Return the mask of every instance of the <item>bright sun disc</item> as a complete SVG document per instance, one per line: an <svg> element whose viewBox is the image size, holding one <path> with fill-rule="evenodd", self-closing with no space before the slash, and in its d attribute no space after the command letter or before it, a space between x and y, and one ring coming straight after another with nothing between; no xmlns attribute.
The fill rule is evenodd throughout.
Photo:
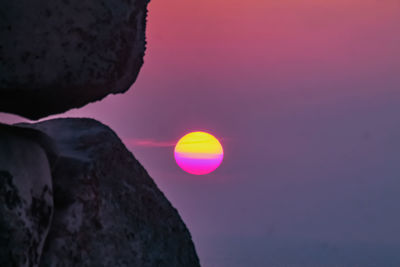
<svg viewBox="0 0 400 267"><path fill-rule="evenodd" d="M210 173L216 169L221 163L223 159L223 149L219 141L213 136L205 132L191 132L181 138L178 142L175 147L175 159L178 165L185 171L191 174L202 175Z"/></svg>

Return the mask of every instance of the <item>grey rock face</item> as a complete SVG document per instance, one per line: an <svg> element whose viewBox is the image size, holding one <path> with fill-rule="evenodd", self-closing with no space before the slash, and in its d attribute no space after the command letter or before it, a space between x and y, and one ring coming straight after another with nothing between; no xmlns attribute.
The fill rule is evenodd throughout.
<svg viewBox="0 0 400 267"><path fill-rule="evenodd" d="M43 148L41 139L45 138L39 132L0 125L0 266L9 267L32 267L39 266L40 258L45 240L50 226L53 210L52 184L48 156Z"/></svg>
<svg viewBox="0 0 400 267"><path fill-rule="evenodd" d="M160 191L142 166L125 147L112 130L96 121L88 119L58 119L25 126L42 131L52 137L58 148L58 160L54 167L53 178L55 211L54 217L41 260L40 267L62 267L66 266L87 267L130 267L134 266L143 267L199 267L199 263L190 234L176 211Z"/></svg>
<svg viewBox="0 0 400 267"><path fill-rule="evenodd" d="M18 1L0 1L0 111L18 114L31 119L37 119L51 114L60 113L72 108L80 107L90 102L102 99L105 95L125 92L134 82L142 65L145 46L145 25L148 0L106 0L102 1L92 0L18 0Z"/></svg>

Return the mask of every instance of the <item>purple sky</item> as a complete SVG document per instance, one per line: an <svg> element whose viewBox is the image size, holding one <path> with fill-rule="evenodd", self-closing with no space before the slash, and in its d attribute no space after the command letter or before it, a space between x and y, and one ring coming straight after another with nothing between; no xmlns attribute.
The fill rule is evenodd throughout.
<svg viewBox="0 0 400 267"><path fill-rule="evenodd" d="M61 116L93 117L112 127L144 166L180 213L192 233L203 267L232 267L293 266L400 266L400 214L399 210L400 194L400 2L396 0L325 0L285 1L250 0L154 1L150 5L148 32L148 48L144 66L134 87L127 94L108 97L104 100L67 113ZM174 161L173 146L180 137L192 130L205 130L220 138L224 147L225 157L221 167L208 176L192 176L181 171ZM20 120L14 116L0 114L0 121L7 122Z"/></svg>

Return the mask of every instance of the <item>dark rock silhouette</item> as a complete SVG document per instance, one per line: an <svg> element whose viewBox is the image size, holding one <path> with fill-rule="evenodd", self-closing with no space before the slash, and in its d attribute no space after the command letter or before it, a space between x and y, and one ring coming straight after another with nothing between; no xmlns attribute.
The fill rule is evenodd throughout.
<svg viewBox="0 0 400 267"><path fill-rule="evenodd" d="M39 266L40 259L44 243L49 230L53 212L53 206L52 185L49 158L52 154L52 150L49 145L46 149L41 145L46 145L45 136L39 132L28 129L21 129L4 125L0 125L0 266L9 267L34 267ZM46 156L46 150L51 152Z"/></svg>
<svg viewBox="0 0 400 267"><path fill-rule="evenodd" d="M199 267L199 261L189 232L177 212L171 205L142 166L126 148L110 128L92 119L57 119L34 124L0 125L0 267ZM0 112L14 113L31 119L36 119L85 105L90 102L102 99L105 95L125 92L134 82L142 65L145 47L145 26L148 0L38 0L34 1L18 0L0 2Z"/></svg>
<svg viewBox="0 0 400 267"><path fill-rule="evenodd" d="M52 148L48 153L52 159L54 200L54 214L39 266L44 267L80 266L107 267L155 266L164 267L196 267L200 266L189 232L176 211L155 184L145 170L110 128L92 119L57 119L34 124L21 124L20 127L33 129L44 133L52 139L55 147L47 145L43 146Z"/></svg>
<svg viewBox="0 0 400 267"><path fill-rule="evenodd" d="M145 46L145 25L148 0L107 0L103 1L91 0L21 0L17 1L0 1L0 111L17 114L32 119L37 119L52 114L60 113L72 108L80 107L90 102L102 99L105 95L125 92L134 82L142 65Z"/></svg>

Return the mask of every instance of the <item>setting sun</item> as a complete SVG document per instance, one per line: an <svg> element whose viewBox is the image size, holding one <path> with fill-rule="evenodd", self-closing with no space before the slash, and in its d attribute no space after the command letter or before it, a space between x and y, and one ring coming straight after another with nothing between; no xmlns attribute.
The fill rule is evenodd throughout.
<svg viewBox="0 0 400 267"><path fill-rule="evenodd" d="M215 137L208 133L204 132L192 132L182 137L178 142L175 147L175 158L178 165L185 171L191 174L202 175L210 173L216 169L221 163L223 159L223 149L219 141Z"/></svg>

